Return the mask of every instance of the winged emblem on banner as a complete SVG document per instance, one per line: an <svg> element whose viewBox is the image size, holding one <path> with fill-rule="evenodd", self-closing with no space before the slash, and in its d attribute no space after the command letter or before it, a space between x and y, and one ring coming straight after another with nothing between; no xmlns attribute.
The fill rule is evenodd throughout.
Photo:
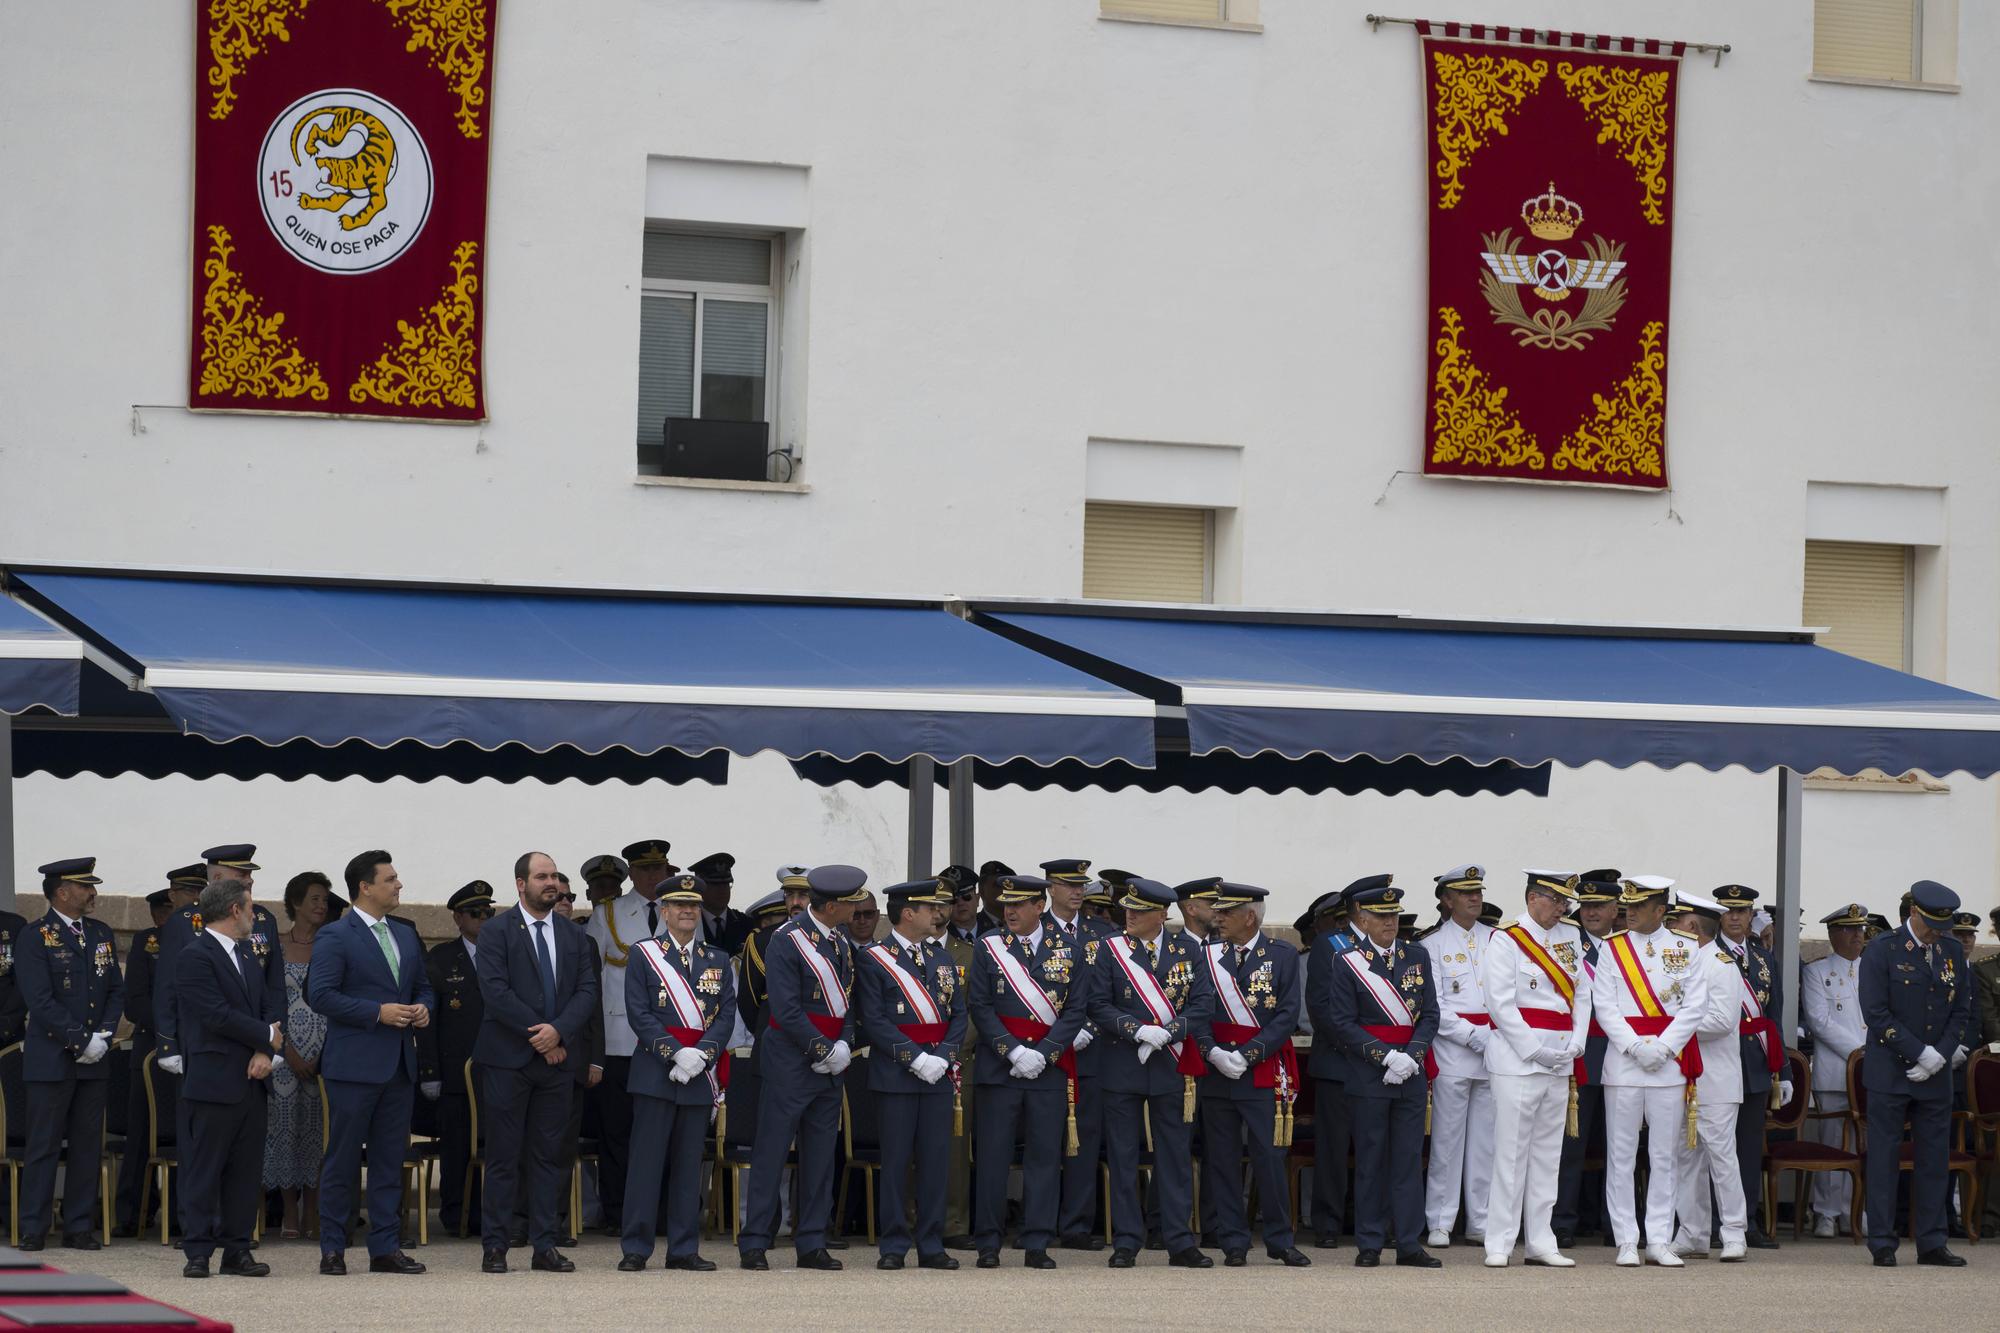
<svg viewBox="0 0 2000 1333"><path fill-rule="evenodd" d="M1520 214L1529 236L1516 239L1511 228L1482 235L1484 272L1480 274L1481 290L1496 324L1508 330L1525 347L1550 350L1581 350L1594 335L1610 330L1625 300L1623 246L1598 235L1583 243L1580 257L1552 244L1524 253L1521 245L1531 237L1542 242L1571 241L1585 216L1581 205L1557 193L1552 181L1547 191L1523 202ZM1579 290L1586 294L1581 309L1573 313L1557 306ZM1544 303L1530 315L1522 302L1522 288Z"/></svg>

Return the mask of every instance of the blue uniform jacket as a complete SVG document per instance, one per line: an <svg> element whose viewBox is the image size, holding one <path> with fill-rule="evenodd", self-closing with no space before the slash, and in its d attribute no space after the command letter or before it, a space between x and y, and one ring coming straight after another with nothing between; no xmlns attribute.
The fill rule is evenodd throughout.
<svg viewBox="0 0 2000 1333"><path fill-rule="evenodd" d="M229 1104L240 1103L257 1081L248 1076L248 1064L254 1053L275 1054L270 1038L271 1023L264 1019L263 972L247 942L238 942L232 953L242 960L241 968L222 943L205 932L182 951L178 961L177 1003L180 1007L177 1029L185 1064L181 1095L189 1100Z"/></svg>
<svg viewBox="0 0 2000 1333"><path fill-rule="evenodd" d="M1088 962L1088 1010L1107 1047L1097 1079L1108 1092L1149 1095L1180 1091L1183 1079L1170 1043L1193 1042L1198 1046L1209 1031L1214 995L1199 948L1183 934L1162 932L1158 959L1150 968L1176 1013L1167 1024L1159 1024L1119 962L1115 947L1121 940L1132 947L1134 961L1143 967L1148 956L1145 947L1129 936L1115 936L1097 944L1094 960ZM1137 1030L1146 1025L1164 1026L1169 1035L1169 1044L1140 1061Z"/></svg>
<svg viewBox="0 0 2000 1333"><path fill-rule="evenodd" d="M582 927L551 912L545 919L551 934L549 941L556 983L555 996L545 996L543 978L530 936L531 920L518 904L489 919L481 929L475 960L483 1004L482 1020L472 1057L477 1064L517 1070L544 1058L529 1045L528 1030L547 1022L558 1031L565 1056L562 1068L574 1076L584 1073L590 1060L590 1029L599 1006L599 979L589 942Z"/></svg>
<svg viewBox="0 0 2000 1333"><path fill-rule="evenodd" d="M181 951L204 932L197 909L192 905L175 912L159 930L159 950L153 970L153 1010L158 1048L163 1059L180 1053L176 1040L175 963ZM245 942L265 974L264 991L265 1016L272 1022L282 1022L287 1005L283 955L276 918L267 907L253 903L251 934Z"/></svg>
<svg viewBox="0 0 2000 1333"><path fill-rule="evenodd" d="M1330 968L1331 983L1327 1006L1328 1024L1324 1030L1316 1028L1316 1043L1330 1036L1341 1048L1343 1082L1349 1097L1395 1098L1403 1089L1382 1083L1386 1054L1400 1048L1420 1065L1406 1083L1422 1089L1426 1077L1422 1066L1439 1027L1439 1010L1426 952L1421 946L1397 941L1384 950L1365 942L1351 952L1365 961L1371 971L1394 986L1416 1018L1410 1042L1392 1045L1367 1033L1366 1027L1403 1024L1405 1015L1388 1012L1343 959Z"/></svg>
<svg viewBox="0 0 2000 1333"><path fill-rule="evenodd" d="M1102 1039L1102 1034L1086 1013L1080 1028L1090 1033L1091 1040L1075 1058L1076 1072L1080 1079L1093 1079L1101 1073L1106 1044ZM1088 953L1089 945L1119 933L1116 927L1106 921L1080 913L1074 920L1076 931L1072 946L1082 955ZM1052 931L1061 939L1069 940L1051 913L1045 910L1040 917L1045 939Z"/></svg>
<svg viewBox="0 0 2000 1333"><path fill-rule="evenodd" d="M319 1066L325 1079L370 1084L388 1083L400 1068L413 1083L419 1081L420 1062L414 1029L384 1026L378 1017L381 1004L420 1004L435 1011L419 936L407 924L391 920L386 923L400 960L400 979L392 972L377 939L358 911L350 911L317 932L305 988L308 1006L328 1020Z"/></svg>
<svg viewBox="0 0 2000 1333"><path fill-rule="evenodd" d="M1344 929L1320 934L1315 939L1305 961L1305 1010L1311 1025L1313 1038L1307 1061L1307 1075L1316 1080L1339 1081L1343 1078L1346 1066L1339 1042L1332 1036L1331 991L1333 975L1339 956L1354 949L1358 942L1354 935Z"/></svg>
<svg viewBox="0 0 2000 1333"><path fill-rule="evenodd" d="M27 1013L22 1076L26 1081L59 1082L71 1076L89 1081L107 1078L107 1063L103 1058L90 1065L76 1065L75 1056L83 1052L95 1032L116 1032L123 1012L123 986L110 927L91 918L83 918L81 940L52 908L41 920L24 927L15 943L14 964Z"/></svg>
<svg viewBox="0 0 2000 1333"><path fill-rule="evenodd" d="M674 1056L685 1044L666 1030L681 1027L680 1014L648 957L636 946L630 953L624 973L625 1012L637 1040L626 1085L629 1091L684 1105L706 1105L713 1101L709 1080L700 1074L686 1083L675 1083L669 1078ZM690 966L682 968L679 951L670 939L661 939L667 966L687 979L701 1009L704 1029L695 1045L709 1060L711 1070L722 1057L736 1017L736 982L729 954L696 938L691 944Z"/></svg>
<svg viewBox="0 0 2000 1333"><path fill-rule="evenodd" d="M1590 1032L1586 1039L1584 1059L1589 1087L1601 1088L1602 1073L1609 1040L1593 1017L1590 1024ZM1579 927L1585 946L1583 956L1585 967L1585 980L1594 978L1596 968L1609 962L1608 954L1599 940Z"/></svg>
<svg viewBox="0 0 2000 1333"><path fill-rule="evenodd" d="M1037 945L1031 949L1028 940L996 929L976 941L967 984L969 1012L982 1046L993 1054L975 1060L975 1083L984 1086L1061 1086L1068 1076L1055 1063L1067 1051L1087 1016L1082 953L1059 934L1052 937L1045 928ZM1034 1080L1014 1078L1008 1056L1023 1040L1008 1030L1007 1020L1035 1020L1035 1014L1015 992L994 958L991 940L1013 956L1039 986L1048 1004L1057 1010L1056 1021L1047 1034L1029 1044L1049 1062L1047 1068Z"/></svg>
<svg viewBox="0 0 2000 1333"><path fill-rule="evenodd" d="M767 1027L757 1035L760 1074L767 1080L780 1080L792 1087L820 1079L837 1082L834 1076L815 1073L810 1066L827 1058L837 1041L846 1041L851 1051L857 1045L852 1001L854 981L853 946L843 933L818 923L809 910L783 923L771 937L766 950ZM832 1037L813 1022L813 1015L830 1020L834 1011L820 976L801 952L801 944L824 962L843 992L846 1011Z"/></svg>
<svg viewBox="0 0 2000 1333"><path fill-rule="evenodd" d="M1765 1015L1771 1018L1778 1027L1778 1039L1782 1041L1782 983L1772 954L1754 939L1745 941L1745 957L1739 961L1727 940L1718 939L1717 944L1736 965L1740 975L1748 980ZM1740 1034L1739 1039L1745 1100L1748 1104L1754 1095L1768 1093L1773 1078L1762 1045L1754 1035ZM1742 982L1733 982L1740 1023L1743 994Z"/></svg>
<svg viewBox="0 0 2000 1333"><path fill-rule="evenodd" d="M1917 1099L1950 1099L1954 1090L1948 1062L1966 1030L1971 993L1971 979L1960 944L1945 931L1934 940L1931 964L1906 923L1894 932L1879 936L1865 947L1859 966L1860 1001L1867 1030L1863 1061L1863 1083L1870 1092L1905 1093ZM1927 1045L1948 1061L1946 1067L1923 1082L1912 1083L1905 1077Z"/></svg>
<svg viewBox="0 0 2000 1333"><path fill-rule="evenodd" d="M928 1085L910 1071L910 1063L919 1052L937 1056L950 1063L955 1060L967 1026L966 999L951 952L942 944L920 941L914 961L893 935L857 954L855 999L862 1035L872 1051L868 1066L869 1087L874 1091L947 1096L953 1089L948 1075ZM919 1043L906 1036L900 1028L917 1022L896 979L885 968L892 967L922 986L938 1009L947 1030L937 1042Z"/></svg>
<svg viewBox="0 0 2000 1333"><path fill-rule="evenodd" d="M1259 1027L1258 1035L1246 1042L1219 1041L1214 1034L1213 1024L1232 1022L1218 994L1207 1026L1198 1036L1204 1057L1215 1046L1237 1051L1254 1069L1297 1031L1302 1005L1301 960L1296 950L1259 935L1240 967L1236 964L1234 947L1218 940L1208 947L1208 964L1233 977ZM1249 1072L1234 1080L1216 1073L1201 1080L1201 1095L1243 1100L1271 1095L1271 1088L1257 1089Z"/></svg>

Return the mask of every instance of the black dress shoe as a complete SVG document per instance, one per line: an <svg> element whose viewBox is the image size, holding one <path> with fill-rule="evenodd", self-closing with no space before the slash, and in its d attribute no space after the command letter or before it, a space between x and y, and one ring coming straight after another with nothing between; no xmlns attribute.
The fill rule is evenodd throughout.
<svg viewBox="0 0 2000 1333"><path fill-rule="evenodd" d="M960 1233L944 1236L942 1244L947 1250L973 1250L977 1248L973 1238L970 1234Z"/></svg>
<svg viewBox="0 0 2000 1333"><path fill-rule="evenodd" d="M903 1254L886 1254L879 1255L876 1267L881 1270L896 1271L904 1269L905 1261Z"/></svg>
<svg viewBox="0 0 2000 1333"><path fill-rule="evenodd" d="M1757 1230L1746 1231L1745 1242L1748 1248L1760 1250L1776 1250L1780 1248L1779 1242L1767 1234Z"/></svg>
<svg viewBox="0 0 2000 1333"><path fill-rule="evenodd" d="M715 1272L716 1264L697 1254L678 1256L667 1256L662 1265L664 1269L694 1272Z"/></svg>
<svg viewBox="0 0 2000 1333"><path fill-rule="evenodd" d="M508 1248L522 1248L528 1245L528 1236L526 1230L516 1231L510 1230L508 1234Z"/></svg>
<svg viewBox="0 0 2000 1333"><path fill-rule="evenodd" d="M1321 1232L1317 1235L1314 1244L1317 1249L1334 1249L1339 1247L1338 1234Z"/></svg>
<svg viewBox="0 0 2000 1333"><path fill-rule="evenodd" d="M1054 1259L1044 1249L1032 1249L1027 1251L1024 1260L1024 1266L1031 1269L1044 1270L1056 1269L1058 1265Z"/></svg>
<svg viewBox="0 0 2000 1333"><path fill-rule="evenodd" d="M15 1247L24 1252L35 1252L43 1250L45 1242L43 1236L23 1236Z"/></svg>
<svg viewBox="0 0 2000 1333"><path fill-rule="evenodd" d="M1210 1248L1221 1248L1220 1243L1213 1231L1203 1231L1198 1238L1198 1243L1201 1247Z"/></svg>
<svg viewBox="0 0 2000 1333"><path fill-rule="evenodd" d="M337 1276L345 1276L347 1272L343 1254L339 1252L323 1252L320 1263L320 1275Z"/></svg>
<svg viewBox="0 0 2000 1333"><path fill-rule="evenodd" d="M1407 1251L1399 1251L1396 1258L1396 1265L1426 1269L1439 1269L1443 1266L1441 1261L1420 1248Z"/></svg>
<svg viewBox="0 0 2000 1333"><path fill-rule="evenodd" d="M1311 1259L1296 1247L1281 1249L1267 1249L1268 1257L1289 1267L1299 1268L1311 1266Z"/></svg>
<svg viewBox="0 0 2000 1333"><path fill-rule="evenodd" d="M1084 1251L1098 1251L1104 1248L1105 1243L1101 1236L1088 1233L1078 1233L1062 1236L1058 1243L1061 1248Z"/></svg>
<svg viewBox="0 0 2000 1333"><path fill-rule="evenodd" d="M1169 1261L1171 1266L1198 1269L1205 1269L1214 1267L1212 1259L1198 1248L1191 1246L1171 1254Z"/></svg>
<svg viewBox="0 0 2000 1333"><path fill-rule="evenodd" d="M579 1238L574 1235L557 1234L553 1239L553 1248L575 1248L579 1243Z"/></svg>
<svg viewBox="0 0 2000 1333"><path fill-rule="evenodd" d="M797 1267L801 1269L810 1269L824 1271L840 1271L844 1266L840 1260L832 1256L825 1248L802 1253L797 1260ZM898 1256L898 1265L900 1268L900 1256Z"/></svg>
<svg viewBox="0 0 2000 1333"><path fill-rule="evenodd" d="M61 1241L64 1248L87 1251L95 1251L103 1249L102 1245L92 1233L86 1232L66 1233Z"/></svg>
<svg viewBox="0 0 2000 1333"><path fill-rule="evenodd" d="M1108 1267L1115 1269L1129 1269L1135 1267L1135 1252L1125 1248L1119 1248L1114 1250L1108 1261Z"/></svg>
<svg viewBox="0 0 2000 1333"><path fill-rule="evenodd" d="M1380 1258L1380 1252L1376 1249L1361 1249L1357 1251L1354 1263L1355 1267L1372 1268L1379 1266Z"/></svg>
<svg viewBox="0 0 2000 1333"><path fill-rule="evenodd" d="M1242 1267L1247 1265L1247 1251L1243 1249L1226 1249L1224 1256L1224 1266L1231 1267Z"/></svg>
<svg viewBox="0 0 2000 1333"><path fill-rule="evenodd" d="M253 1258L247 1250L232 1256L225 1254L217 1270L220 1275L253 1278L266 1277L271 1271L269 1265Z"/></svg>
<svg viewBox="0 0 2000 1333"><path fill-rule="evenodd" d="M531 1261L531 1270L536 1271L562 1273L574 1272L575 1266L573 1262L554 1248L535 1251Z"/></svg>
<svg viewBox="0 0 2000 1333"><path fill-rule="evenodd" d="M956 1271L960 1266L959 1261L948 1254L941 1251L930 1255L920 1255L918 1262L919 1268L943 1271Z"/></svg>
<svg viewBox="0 0 2000 1333"><path fill-rule="evenodd" d="M1896 1252L1892 1249L1880 1249L1872 1251L1874 1267L1896 1267L1898 1262Z"/></svg>
<svg viewBox="0 0 2000 1333"><path fill-rule="evenodd" d="M829 1235L824 1239L823 1248L829 1250L845 1250L849 1248L849 1242L843 1237L836 1235Z"/></svg>
<svg viewBox="0 0 2000 1333"><path fill-rule="evenodd" d="M761 1249L742 1250L739 1257L739 1267L746 1270L759 1271L769 1271L769 1265L765 1251Z"/></svg>
<svg viewBox="0 0 2000 1333"><path fill-rule="evenodd" d="M1556 1231L1555 1236L1558 1249L1565 1250L1574 1247L1575 1237L1574 1232Z"/></svg>
<svg viewBox="0 0 2000 1333"><path fill-rule="evenodd" d="M182 1274L184 1278L197 1279L206 1279L211 1275L207 1260L194 1260L190 1259L184 1264Z"/></svg>
<svg viewBox="0 0 2000 1333"><path fill-rule="evenodd" d="M1964 1267L1968 1261L1943 1246L1919 1253L1916 1260L1919 1265L1954 1267Z"/></svg>
<svg viewBox="0 0 2000 1333"><path fill-rule="evenodd" d="M1145 1247L1148 1251L1163 1251L1167 1248L1166 1243L1161 1233L1151 1231L1146 1238Z"/></svg>
<svg viewBox="0 0 2000 1333"><path fill-rule="evenodd" d="M627 1253L622 1255L617 1267L617 1271L630 1273L644 1271L647 1265L647 1257L640 1255Z"/></svg>
<svg viewBox="0 0 2000 1333"><path fill-rule="evenodd" d="M426 1265L410 1258L400 1250L385 1255L371 1257L368 1270L372 1273L383 1273L407 1275L420 1274L426 1272Z"/></svg>
<svg viewBox="0 0 2000 1333"><path fill-rule="evenodd" d="M997 1250L983 1250L979 1252L975 1267L982 1269L997 1269L999 1265L999 1256ZM1033 1254L1038 1252L1030 1252L1031 1260Z"/></svg>

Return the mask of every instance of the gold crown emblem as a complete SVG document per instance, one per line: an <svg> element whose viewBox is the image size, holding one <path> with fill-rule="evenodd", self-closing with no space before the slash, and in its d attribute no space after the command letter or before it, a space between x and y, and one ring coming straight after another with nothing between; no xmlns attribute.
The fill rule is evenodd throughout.
<svg viewBox="0 0 2000 1333"><path fill-rule="evenodd" d="M1583 220L1584 214L1580 205L1556 193L1552 181L1547 192L1524 201L1520 215L1533 236L1548 240L1565 240L1571 238Z"/></svg>

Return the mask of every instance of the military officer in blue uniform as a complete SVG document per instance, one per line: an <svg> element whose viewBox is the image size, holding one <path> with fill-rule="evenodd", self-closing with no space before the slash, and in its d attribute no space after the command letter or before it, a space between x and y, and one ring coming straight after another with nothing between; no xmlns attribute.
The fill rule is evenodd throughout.
<svg viewBox="0 0 2000 1333"><path fill-rule="evenodd" d="M426 968L435 998L434 1021L417 1033L421 1065L436 1072L440 1094L437 1100L440 1167L439 1221L446 1228L457 1229L480 1216L478 1180L471 1181L471 1210L466 1210L468 1165L472 1149L471 1110L466 1070L483 1020L484 1008L476 964L481 929L495 912L494 890L485 880L470 881L452 894L447 904L458 934L427 951ZM475 1071L475 1082L483 1086L483 1075Z"/></svg>
<svg viewBox="0 0 2000 1333"><path fill-rule="evenodd" d="M1911 886L1912 913L1901 927L1869 942L1860 960L1860 1001L1867 1028L1862 1075L1867 1094L1867 1241L1877 1266L1895 1266L1898 1241L1894 1220L1904 1122L1909 1121L1914 1155L1910 1187L1910 1213L1920 1264L1957 1267L1966 1262L1947 1248L1946 1192L1952 1098L1951 1066L1966 1056L1961 1042L1971 1001L1971 980L1962 948L1948 930L1960 902L1956 893L1939 883L1925 879Z"/></svg>
<svg viewBox="0 0 2000 1333"><path fill-rule="evenodd" d="M663 1169L667 1180L667 1269L706 1272L716 1268L698 1250L703 1146L713 1117L726 1098L729 1056L725 1046L735 1023L735 980L729 954L699 938L703 882L692 873L665 882L658 896L668 933L636 944L624 975L625 1013L637 1039L628 1082L633 1104L631 1147L623 1200L621 1273L643 1271L654 1249Z"/></svg>
<svg viewBox="0 0 2000 1333"><path fill-rule="evenodd" d="M1159 881L1136 877L1127 882L1120 901L1126 912L1126 931L1100 941L1086 941L1084 962L1089 1013L1105 1046L1100 1075L1085 1095L1102 1088L1114 1247L1109 1266L1130 1269L1145 1238L1145 1221L1136 1172L1141 1144L1152 1144L1162 1234L1172 1266L1211 1268L1190 1227L1193 1183L1190 1140L1195 1081L1206 1069L1199 1043L1209 1024L1214 996L1203 955L1189 939L1164 931L1165 912L1177 902L1173 889Z"/></svg>
<svg viewBox="0 0 2000 1333"><path fill-rule="evenodd" d="M1310 1259L1295 1247L1286 1167L1288 1152L1279 1125L1298 1091L1298 1070L1291 1039L1302 1011L1301 964L1297 952L1267 939L1260 931L1267 889L1222 881L1213 896L1215 935L1201 950L1216 998L1207 1030L1197 1035L1212 1073L1199 1082L1203 1139L1203 1197L1214 1202L1216 1234L1227 1266L1244 1267L1251 1237L1243 1186L1242 1160L1247 1146L1262 1213L1262 1234L1268 1256L1290 1267L1310 1267Z"/></svg>
<svg viewBox="0 0 2000 1333"><path fill-rule="evenodd" d="M843 1267L828 1251L826 1241L833 1200L835 1152L841 1113L842 1084L857 1038L852 1003L856 959L843 930L858 903L868 897L865 872L851 865L816 866L808 875L811 905L772 933L767 954L768 1024L757 1036L757 1059L762 1082L744 1225L737 1240L741 1268L768 1270L767 1252L779 1224L787 1155L796 1141L798 1202L793 1231L798 1267L832 1271Z"/></svg>
<svg viewBox="0 0 2000 1333"><path fill-rule="evenodd" d="M921 1268L953 1270L960 1266L943 1244L947 1177L952 1137L952 1107L958 1095L956 1060L967 1026L967 1003L950 950L931 939L939 907L952 903L951 890L935 879L898 883L883 891L890 931L886 939L862 949L856 965L856 1006L862 1035L869 1048L866 1077L876 1100L881 1148L879 1269L902 1270L913 1239ZM914 1173L914 1204L911 1208L906 1184Z"/></svg>
<svg viewBox="0 0 2000 1333"><path fill-rule="evenodd" d="M1074 1137L1074 1038L1085 1020L1084 946L1073 945L1064 933L1048 930L1043 910L1049 887L1046 879L1006 872L998 874L995 899L1004 926L984 933L976 944L967 981L969 1015L984 1051L974 1063L976 1087L974 1241L979 1269L998 1267L1010 1167L1017 1138L1023 1143L1021 1224L1017 1237L1029 1269L1057 1268L1047 1250L1056 1238L1066 1124Z"/></svg>
<svg viewBox="0 0 2000 1333"><path fill-rule="evenodd" d="M1552 1226L1560 1249L1570 1248L1587 1217L1595 1228L1602 1225L1602 1188L1588 1193L1584 1190L1584 1162L1592 1147L1603 1147L1604 1115L1603 1067L1610 1041L1594 1017L1590 1021L1584 1054L1585 1077L1576 1080L1578 1135L1564 1137ZM1614 867L1583 871L1571 882L1577 901L1574 918L1583 948L1580 987L1589 985L1605 960L1604 941L1615 932L1620 911L1621 875ZM1541 876L1560 877L1561 871L1531 871L1530 881Z"/></svg>
<svg viewBox="0 0 2000 1333"><path fill-rule="evenodd" d="M1313 1140L1314 1150L1312 1210L1316 1249L1335 1249L1344 1226L1348 1181L1347 1161L1350 1143L1350 1124L1342 1074L1344 1064L1337 1042L1320 1038L1334 959L1359 943L1350 921L1349 892L1365 881L1323 895L1308 909L1313 927L1311 942L1304 950L1305 1012L1301 1026L1313 1034L1305 1072L1313 1085Z"/></svg>
<svg viewBox="0 0 2000 1333"><path fill-rule="evenodd" d="M764 1027L766 998L765 979L765 956L772 936L780 925L804 911L810 901L807 865L787 864L776 869L780 888L755 901L747 912L753 928L737 957L739 973L738 1014L744 1030L753 1036Z"/></svg>
<svg viewBox="0 0 2000 1333"><path fill-rule="evenodd" d="M1759 891L1741 884L1719 886L1710 896L1723 909L1717 946L1734 962L1741 978L1734 997L1741 1012L1739 1040L1743 1085L1742 1107L1736 1123L1736 1154L1745 1197L1750 1203L1746 1245L1753 1249L1779 1249L1779 1243L1762 1229L1757 1201L1762 1198L1766 1108L1774 1081L1783 1084L1784 1041L1778 1024L1783 1012L1783 984L1775 959L1751 931ZM1770 1050L1775 1050L1779 1068L1772 1071Z"/></svg>
<svg viewBox="0 0 2000 1333"><path fill-rule="evenodd" d="M174 963L180 951L200 936L202 924L194 904L179 909L160 930L160 947L153 985L154 1010L160 1056L155 1067L177 1075L182 1072L182 1059L175 1040ZM264 974L264 1001L271 1021L282 1022L286 1000L284 962L276 917L261 903L255 903L251 933L245 942ZM209 848L201 854L204 880L233 879L252 886L258 865L253 860L257 848L252 844L227 844Z"/></svg>
<svg viewBox="0 0 2000 1333"><path fill-rule="evenodd" d="M93 857L54 861L38 868L49 909L42 919L26 928L16 946L15 965L28 1014L22 1065L27 1115L19 1219L22 1250L41 1250L51 1223L57 1160L67 1142L66 1182L61 1235L65 1247L86 1250L102 1248L91 1231L98 1206L99 1167L108 1082L103 1060L123 1013L123 986L111 928L89 917L100 882Z"/></svg>
<svg viewBox="0 0 2000 1333"><path fill-rule="evenodd" d="M1100 1035L1088 1018L1073 1037L1073 1062L1078 1094L1075 1115L1078 1139L1077 1151L1063 1161L1059 1228L1062 1247L1089 1251L1102 1249L1102 1239L1096 1228L1098 1171L1104 1141L1103 1100L1089 1095L1090 1087L1100 1074L1104 1052L1098 1042ZM1105 919L1084 913L1080 907L1093 882L1088 858L1059 858L1040 863L1048 890L1048 904L1042 915L1043 929L1066 941L1081 957L1087 943L1116 933L1116 928Z"/></svg>
<svg viewBox="0 0 2000 1333"><path fill-rule="evenodd" d="M1385 873L1350 896L1351 919L1365 939L1328 968L1330 992L1324 999L1326 1025L1316 1024L1316 1041L1330 1039L1339 1045L1355 1155L1356 1267L1375 1267L1390 1233L1394 1232L1398 1266L1442 1267L1423 1247L1425 1208L1422 1157L1428 1079L1424 1063L1439 1026L1439 1007L1425 949L1397 938L1403 895Z"/></svg>
<svg viewBox="0 0 2000 1333"><path fill-rule="evenodd" d="M124 979L127 1016L132 1024L126 1096L126 1131L135 1144L143 1141L147 1128L149 1111L142 1065L154 1046L153 979L159 952L159 931L174 911L195 901L206 882L205 867L196 864L169 873L167 886L145 896L154 925L135 934L128 948ZM131 1150L121 1160L116 1192L117 1225L112 1235L119 1237L137 1237L146 1219L136 1216L147 1169L145 1152Z"/></svg>

